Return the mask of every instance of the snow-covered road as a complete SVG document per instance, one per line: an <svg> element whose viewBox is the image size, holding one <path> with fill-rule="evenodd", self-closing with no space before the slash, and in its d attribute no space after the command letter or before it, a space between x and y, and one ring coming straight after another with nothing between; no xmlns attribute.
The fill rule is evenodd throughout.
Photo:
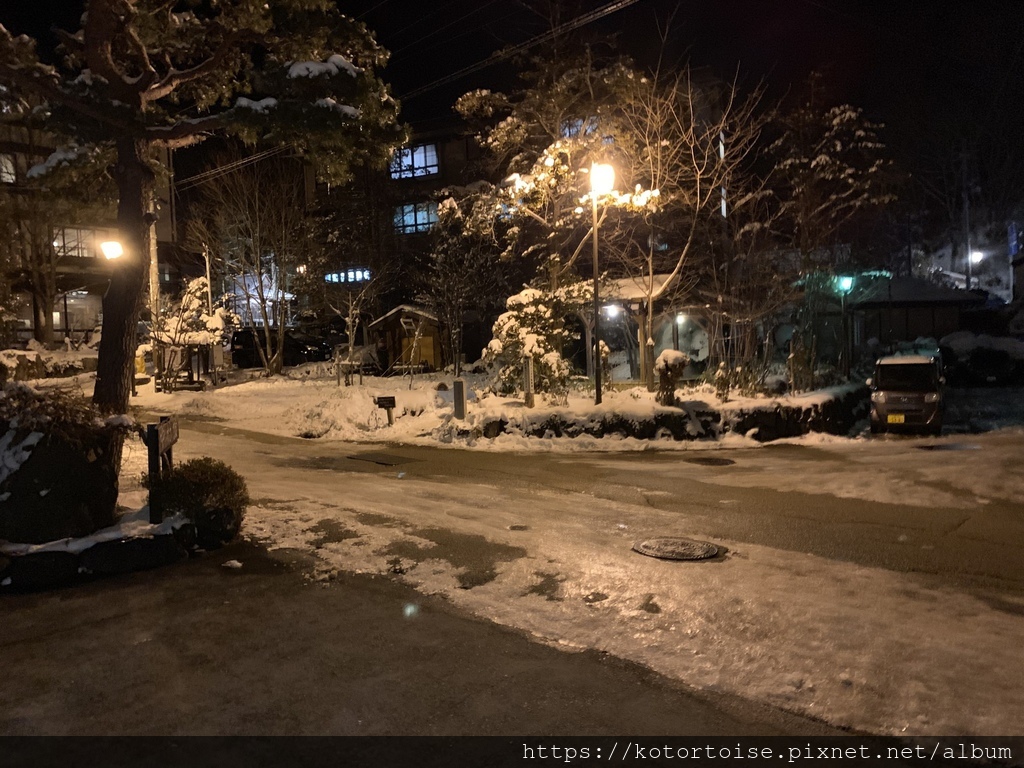
<svg viewBox="0 0 1024 768"><path fill-rule="evenodd" d="M254 403L232 401L231 389L205 396L185 392L153 403L206 418L184 431L178 457L205 454L223 458L245 474L256 502L249 512L245 532L273 547L298 548L316 553L320 580L339 570L391 573L426 593L442 594L460 607L567 649L596 648L646 665L696 688L725 691L846 726L884 734L1017 734L1024 705L1024 674L1019 651L1024 634L1024 594L1018 581L997 578L1022 554L1024 481L1015 469L1024 440L1020 429L931 440L812 439L789 449L751 448L714 454L739 458L735 466L718 470L685 461L685 452L656 461L613 453L586 455L545 444L549 478L517 472L515 454L504 458L497 472L439 470L412 449L293 439L289 415L315 408L293 383L291 396ZM716 509L753 511L784 497L836 516L836 556L781 546L714 537ZM674 563L632 553L632 543L654 534L710 537L728 553L712 563ZM964 543L992 553L992 562L966 565L969 587L912 564L941 554L946 527L965 534ZM844 554L840 539L851 524L863 523L887 547L908 552L909 566L899 569L868 565ZM384 454L391 465L348 459L367 450ZM259 426L283 436L259 438L235 431ZM600 477L618 477L615 493L600 490Z"/></svg>

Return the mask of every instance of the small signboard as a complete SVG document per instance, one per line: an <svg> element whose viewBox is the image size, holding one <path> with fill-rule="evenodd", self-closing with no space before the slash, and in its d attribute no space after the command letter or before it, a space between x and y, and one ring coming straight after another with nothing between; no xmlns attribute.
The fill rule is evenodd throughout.
<svg viewBox="0 0 1024 768"><path fill-rule="evenodd" d="M157 446L157 454L163 454L168 452L171 448L179 439L179 426L177 420L169 417L164 417L157 425L150 425L156 427L155 431Z"/></svg>
<svg viewBox="0 0 1024 768"><path fill-rule="evenodd" d="M150 480L152 484L149 501L150 517L150 523L159 524L163 519L163 510L157 487L158 481L163 472L169 472L172 467L172 447L179 439L179 429L177 420L168 416L161 416L159 423L147 425L145 441L148 449L148 467Z"/></svg>
<svg viewBox="0 0 1024 768"><path fill-rule="evenodd" d="M375 402L378 408L385 409L394 409L396 406L396 400L394 396L380 396L375 398Z"/></svg>

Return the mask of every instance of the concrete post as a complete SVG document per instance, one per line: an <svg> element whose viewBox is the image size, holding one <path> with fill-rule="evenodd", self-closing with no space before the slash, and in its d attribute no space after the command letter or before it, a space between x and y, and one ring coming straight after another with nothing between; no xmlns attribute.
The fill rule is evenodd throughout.
<svg viewBox="0 0 1024 768"><path fill-rule="evenodd" d="M461 378L454 379L454 416L456 419L463 420L466 418L466 395L465 380Z"/></svg>
<svg viewBox="0 0 1024 768"><path fill-rule="evenodd" d="M534 358L530 355L524 355L523 363L524 385L524 395L525 407L532 408L535 406L534 388Z"/></svg>

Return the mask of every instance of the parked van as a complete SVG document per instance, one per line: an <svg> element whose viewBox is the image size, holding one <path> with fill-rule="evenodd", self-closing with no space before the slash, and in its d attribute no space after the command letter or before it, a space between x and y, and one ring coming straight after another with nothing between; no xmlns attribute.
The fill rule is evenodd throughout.
<svg viewBox="0 0 1024 768"><path fill-rule="evenodd" d="M944 379L939 357L923 355L897 355L882 358L876 361L874 376L866 381L871 390L870 428L872 433L892 431L920 432L937 435L941 433L945 407L943 392Z"/></svg>

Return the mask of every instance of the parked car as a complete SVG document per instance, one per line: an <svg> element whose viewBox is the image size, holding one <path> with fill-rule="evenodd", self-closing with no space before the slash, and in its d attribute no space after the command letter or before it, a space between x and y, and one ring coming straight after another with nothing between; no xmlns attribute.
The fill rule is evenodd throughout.
<svg viewBox="0 0 1024 768"><path fill-rule="evenodd" d="M880 358L876 363L873 377L867 380L871 393L870 429L872 433L893 431L922 432L937 435L941 433L945 408L943 389L945 382L939 357L925 355L897 355Z"/></svg>
<svg viewBox="0 0 1024 768"><path fill-rule="evenodd" d="M283 366L294 366L309 362L317 362L329 360L332 355L332 346L326 342L319 340L293 329L284 329ZM266 346L266 329L249 327L236 330L233 334L231 343L232 361L239 368L260 367L264 364L257 345L265 350ZM273 328L272 333L279 332Z"/></svg>

